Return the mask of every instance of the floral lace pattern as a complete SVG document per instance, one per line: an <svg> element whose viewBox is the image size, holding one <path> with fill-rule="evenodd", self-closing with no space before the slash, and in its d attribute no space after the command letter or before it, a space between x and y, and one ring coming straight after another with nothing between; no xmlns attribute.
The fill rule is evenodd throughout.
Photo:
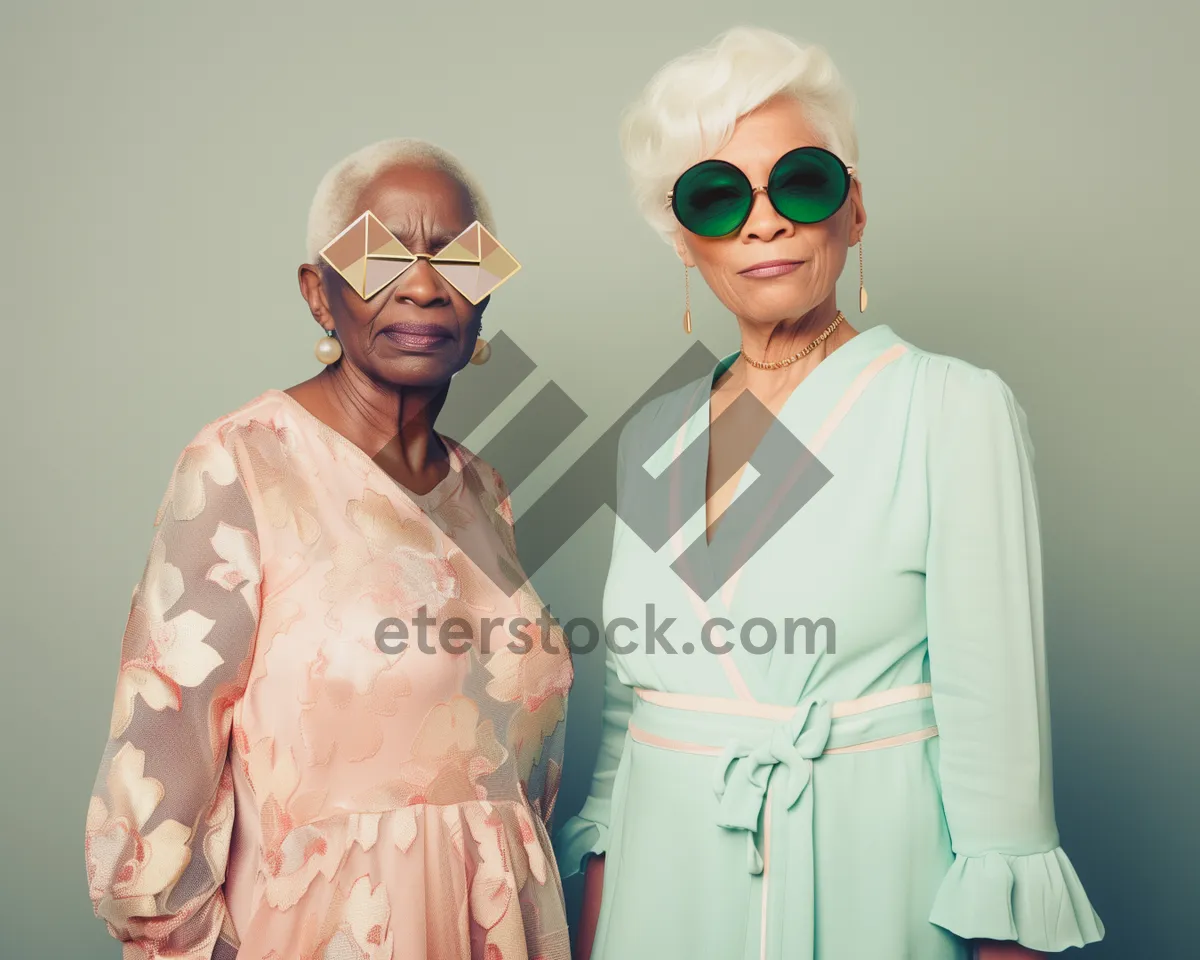
<svg viewBox="0 0 1200 960"><path fill-rule="evenodd" d="M131 958L186 960L411 960L556 960L569 955L561 888L547 833L560 778L565 707L573 671L564 638L529 585L503 589L501 571L518 571L508 493L496 471L450 441L451 474L426 497L410 496L356 448L277 390L202 429L180 457L157 515L151 551L127 621L108 741L86 818L86 871L94 908ZM379 641L385 623L390 641L407 629L404 649Z"/></svg>

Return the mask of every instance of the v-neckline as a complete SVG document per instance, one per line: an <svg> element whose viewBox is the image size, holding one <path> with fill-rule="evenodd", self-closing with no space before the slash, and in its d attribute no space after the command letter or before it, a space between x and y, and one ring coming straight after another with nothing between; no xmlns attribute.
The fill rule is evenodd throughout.
<svg viewBox="0 0 1200 960"><path fill-rule="evenodd" d="M387 480L391 487L402 494L417 508L428 514L440 507L458 488L462 481L463 471L466 465L456 442L435 431L437 437L446 448L449 460L448 473L424 495L409 489L393 477L363 449L343 434L308 410L300 401L282 389L272 388L266 394L283 399L288 408L299 412L300 418L317 427L318 433L325 431L335 443L347 450L349 454L363 462L369 472L377 473Z"/></svg>
<svg viewBox="0 0 1200 960"><path fill-rule="evenodd" d="M712 567L713 545L708 539L708 462L711 456L711 411L712 389L718 375L728 368L741 352L736 351L717 362L708 376L699 382L688 403L691 412L685 418L687 435L683 446L700 441L704 444L703 458L696 459L704 465L700 471L685 471L687 476L676 475L679 481L691 488L685 496L682 490L676 490L677 502L700 503L699 549L693 553L694 540L688 542L677 561L683 561L685 555L697 556L702 566L694 569L711 579L716 575ZM823 359L790 393L775 416L777 421L786 421L797 404L823 388L836 387L840 379L844 390L870 360L900 340L888 325L881 324L861 332ZM743 470L726 511L744 491L748 471ZM725 605L721 598L722 584L704 602L715 602L723 609ZM680 518L685 525L692 525L690 518ZM838 403L835 396L828 405L832 408ZM806 445L812 438L806 437L801 439ZM754 456L761 446L761 439Z"/></svg>
<svg viewBox="0 0 1200 960"><path fill-rule="evenodd" d="M791 391L775 416L779 419L798 394L812 391L811 384L815 381L819 383L822 376L827 379L839 367L848 362L848 358L862 352L864 342L869 345L882 338L886 339L885 333L895 340L895 334L887 324L880 324L859 332L832 352L826 355ZM720 376L727 371L741 354L739 349L720 359L714 366L707 381L707 395L703 402L706 413L710 413L712 390ZM711 416L707 424L711 427Z"/></svg>
<svg viewBox="0 0 1200 960"><path fill-rule="evenodd" d="M892 332L885 323L861 331L826 356L789 392L777 412L771 413L775 420L784 421L790 408L794 406L798 397L817 389L822 381L834 375L839 367L851 362L849 358L860 353L863 348L859 341L873 341L883 336L882 331ZM702 479L704 498L702 536L706 550L713 546L709 536L708 503L709 468L712 456L712 432L713 422L712 409L713 391L720 377L728 370L741 354L739 349L716 362L707 381L707 392L701 403L703 424L701 428L705 446L704 470ZM742 491L747 471L744 466L740 472L734 491L716 523L717 528L734 501ZM750 456L756 457L766 437L765 433ZM817 387L811 386L815 380Z"/></svg>

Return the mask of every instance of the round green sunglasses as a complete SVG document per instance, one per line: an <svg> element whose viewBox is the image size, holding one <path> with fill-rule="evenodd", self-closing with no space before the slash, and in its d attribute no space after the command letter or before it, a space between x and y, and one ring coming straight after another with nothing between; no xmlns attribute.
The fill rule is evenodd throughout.
<svg viewBox="0 0 1200 960"><path fill-rule="evenodd" d="M684 172L667 195L667 201L680 224L692 233L706 237L723 237L738 231L748 220L757 192L765 192L777 213L797 224L814 224L829 218L840 209L848 196L854 168L846 166L835 154L821 147L807 146L788 151L773 165L766 186L754 187L741 169L726 161L711 159L700 162Z"/></svg>

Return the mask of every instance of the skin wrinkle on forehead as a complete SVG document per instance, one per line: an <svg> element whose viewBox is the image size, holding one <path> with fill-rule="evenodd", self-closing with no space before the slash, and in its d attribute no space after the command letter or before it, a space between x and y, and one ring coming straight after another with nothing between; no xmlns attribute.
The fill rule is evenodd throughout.
<svg viewBox="0 0 1200 960"><path fill-rule="evenodd" d="M360 191L351 221L369 210L413 253L436 254L477 218L468 191L449 174L439 168L423 165L401 164L383 171ZM401 170L409 170L421 174L433 174L444 181L441 188L431 192L424 176L398 196L394 186L381 198L378 185L390 175ZM452 192L458 193L454 201L447 203Z"/></svg>
<svg viewBox="0 0 1200 960"><path fill-rule="evenodd" d="M426 254L435 254L441 251L471 223L474 218L465 222L459 229L448 228L422 211L413 213L403 219L396 217L380 218L389 231L413 253Z"/></svg>

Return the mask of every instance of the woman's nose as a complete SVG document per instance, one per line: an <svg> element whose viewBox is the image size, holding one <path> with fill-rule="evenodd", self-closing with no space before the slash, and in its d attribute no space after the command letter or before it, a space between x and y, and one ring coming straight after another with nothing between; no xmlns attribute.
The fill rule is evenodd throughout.
<svg viewBox="0 0 1200 960"><path fill-rule="evenodd" d="M420 306L436 305L449 301L439 277L426 256L420 256L415 264L404 273L394 293L395 299L408 301Z"/></svg>
<svg viewBox="0 0 1200 960"><path fill-rule="evenodd" d="M743 237L769 241L787 232L792 226L790 221L780 215L771 202L765 186L755 187L751 211L742 231Z"/></svg>

